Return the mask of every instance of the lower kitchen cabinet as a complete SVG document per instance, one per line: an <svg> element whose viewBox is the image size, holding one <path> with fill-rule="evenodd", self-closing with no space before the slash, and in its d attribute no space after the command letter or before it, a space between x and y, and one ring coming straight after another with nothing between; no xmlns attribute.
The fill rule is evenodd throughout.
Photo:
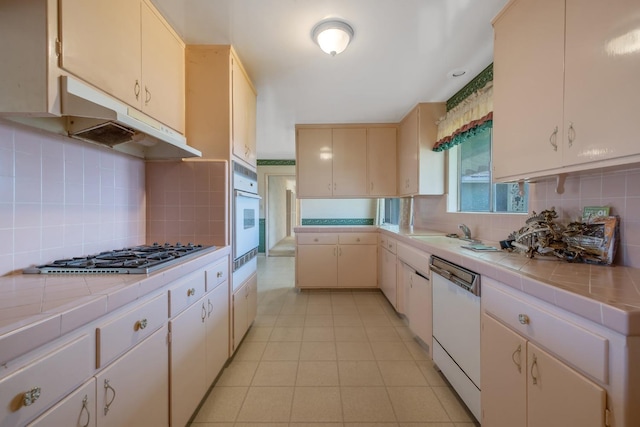
<svg viewBox="0 0 640 427"><path fill-rule="evenodd" d="M257 275L254 273L242 286L233 293L233 352L237 349L245 334L255 318L257 313Z"/></svg>
<svg viewBox="0 0 640 427"><path fill-rule="evenodd" d="M332 288L337 286L338 280L337 249L337 244L331 244L303 245L299 244L296 250L296 271L297 275L296 282L296 287L313 288Z"/></svg>
<svg viewBox="0 0 640 427"><path fill-rule="evenodd" d="M397 257L395 251L395 240L384 236L380 236L378 267L379 265L379 286L385 296L390 303L396 310L398 309L397 304L398 300L397 295Z"/></svg>
<svg viewBox="0 0 640 427"><path fill-rule="evenodd" d="M377 287L377 245L367 244L340 244L338 247L338 255L337 259L338 265L338 287L345 288L356 288Z"/></svg>
<svg viewBox="0 0 640 427"><path fill-rule="evenodd" d="M432 287L430 279L414 271L409 275L409 306L408 313L409 327L413 333L421 339L424 343L428 345L430 354L432 351L432 335L433 331L432 306Z"/></svg>
<svg viewBox="0 0 640 427"><path fill-rule="evenodd" d="M27 426L30 427L49 427L53 426L78 427L91 427L96 426L96 378L92 378L42 415Z"/></svg>
<svg viewBox="0 0 640 427"><path fill-rule="evenodd" d="M206 331L206 378L208 386L211 385L224 366L229 357L229 290L228 281L224 281L206 296L207 308Z"/></svg>
<svg viewBox="0 0 640 427"><path fill-rule="evenodd" d="M482 372L482 427L510 427L515 426L538 427L564 427L568 426L601 427L605 425L606 393L604 389L577 372L543 349L521 336L487 314L482 314L481 364Z"/></svg>
<svg viewBox="0 0 640 427"><path fill-rule="evenodd" d="M97 386L97 427L141 426L156 427L169 426L169 382L166 374L168 365L168 332L165 325L96 375Z"/></svg>

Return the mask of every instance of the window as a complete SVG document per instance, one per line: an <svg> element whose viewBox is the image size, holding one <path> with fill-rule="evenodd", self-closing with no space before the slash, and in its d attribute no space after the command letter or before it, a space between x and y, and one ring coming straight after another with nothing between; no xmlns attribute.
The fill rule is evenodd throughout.
<svg viewBox="0 0 640 427"><path fill-rule="evenodd" d="M492 184L491 170L491 139L492 131L489 123L468 132L463 143L459 144L448 150L449 166L449 192L448 211L453 212L495 212L528 213L528 184L524 183L524 193L520 195L520 188L518 183L498 183Z"/></svg>
<svg viewBox="0 0 640 427"><path fill-rule="evenodd" d="M399 223L400 199L396 198L386 198L382 200L384 208L383 217L383 223L385 224L398 225Z"/></svg>

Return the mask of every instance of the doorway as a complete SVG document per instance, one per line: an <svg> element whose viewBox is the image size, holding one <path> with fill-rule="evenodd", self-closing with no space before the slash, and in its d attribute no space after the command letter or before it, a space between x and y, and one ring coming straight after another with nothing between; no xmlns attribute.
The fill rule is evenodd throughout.
<svg viewBox="0 0 640 427"><path fill-rule="evenodd" d="M280 175L270 174L266 176L266 201L265 224L266 228L265 233L265 252L267 256L276 256L295 257L295 238L294 227L298 224L299 212L299 204L296 197L295 186L296 182L295 175Z"/></svg>

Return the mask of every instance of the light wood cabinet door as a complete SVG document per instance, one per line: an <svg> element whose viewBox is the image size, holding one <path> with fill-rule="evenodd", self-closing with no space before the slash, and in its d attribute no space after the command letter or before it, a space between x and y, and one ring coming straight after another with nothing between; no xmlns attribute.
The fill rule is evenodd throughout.
<svg viewBox="0 0 640 427"><path fill-rule="evenodd" d="M430 354L432 354L432 332L433 328L432 307L432 287L429 279L413 272L410 278L409 320L409 326L412 332L419 337L422 341L428 345Z"/></svg>
<svg viewBox="0 0 640 427"><path fill-rule="evenodd" d="M401 122L399 128L399 141L397 151L398 170L397 171L397 191L400 196L417 193L418 189L418 109L413 109Z"/></svg>
<svg viewBox="0 0 640 427"><path fill-rule="evenodd" d="M61 0L59 4L60 22L60 36L62 44L62 53L60 57L60 66L64 69L128 104L134 106L139 106L141 101L141 4L139 0Z"/></svg>
<svg viewBox="0 0 640 427"><path fill-rule="evenodd" d="M396 157L397 145L396 136L397 132L395 127L384 128L371 128L367 129L367 164L368 194L372 196L395 196L396 192Z"/></svg>
<svg viewBox="0 0 640 427"><path fill-rule="evenodd" d="M377 287L377 270L375 267L377 260L377 245L338 245L338 287L360 288L361 287Z"/></svg>
<svg viewBox="0 0 640 427"><path fill-rule="evenodd" d="M333 155L332 144L332 131L328 128L320 129L297 129L296 161L297 193L299 197L329 197L333 195L332 159Z"/></svg>
<svg viewBox="0 0 640 427"><path fill-rule="evenodd" d="M560 167L562 163L563 116L564 18L564 2L553 0L520 0L512 3L494 24L494 85L493 100L494 106L492 151L493 155L494 177L497 179ZM586 85L582 90L589 90Z"/></svg>
<svg viewBox="0 0 640 427"><path fill-rule="evenodd" d="M501 427L526 426L527 410L526 411L527 363L526 340L488 315L483 314L481 328L481 360L482 424L491 427Z"/></svg>
<svg viewBox="0 0 640 427"><path fill-rule="evenodd" d="M606 393L604 389L587 379L548 353L529 341L527 347L527 370L529 375L527 388L528 394L527 427L563 427L570 426L593 427L603 427L606 404Z"/></svg>
<svg viewBox="0 0 640 427"><path fill-rule="evenodd" d="M338 280L337 253L337 245L298 245L296 255L296 286L305 288L308 287L315 287L328 288L337 286Z"/></svg>
<svg viewBox="0 0 640 427"><path fill-rule="evenodd" d="M96 425L96 381L93 377L79 388L54 406L27 426L30 427L50 427L54 426L75 427L91 427Z"/></svg>
<svg viewBox="0 0 640 427"><path fill-rule="evenodd" d="M639 3L635 0L619 0L612 2L585 2L578 0L566 0L565 78L564 83L565 96L564 103L564 133L562 137L564 161L565 165L572 165L639 154L638 137L640 133L640 121L629 118L637 117L638 101L640 97L640 86L637 81L640 70L640 50L638 46L640 22L638 11Z"/></svg>
<svg viewBox="0 0 640 427"><path fill-rule="evenodd" d="M217 287L206 296L207 313L206 324L206 381L207 387L211 385L224 366L229 356L229 296L228 292L229 288L227 280Z"/></svg>
<svg viewBox="0 0 640 427"><path fill-rule="evenodd" d="M141 22L142 30L141 34L142 82L141 94L142 110L151 116L181 133L185 132L185 61L184 44L173 32L161 18L156 11L151 9L147 3L141 2Z"/></svg>
<svg viewBox="0 0 640 427"><path fill-rule="evenodd" d="M383 248L379 248L380 258L379 262L380 266L380 279L379 277L380 288L393 307L397 309L397 287L396 274L397 270L396 266L397 256L387 249Z"/></svg>
<svg viewBox="0 0 640 427"><path fill-rule="evenodd" d="M111 426L116 427L127 426L160 427L169 425L169 393L167 369L169 365L168 356L169 352L168 347L167 330L165 326L146 339L97 375L97 427L104 427Z"/></svg>
<svg viewBox="0 0 640 427"><path fill-rule="evenodd" d="M256 166L256 95L250 82L238 60L232 56L232 70L231 74L232 84L232 146L234 155L253 166Z"/></svg>
<svg viewBox="0 0 640 427"><path fill-rule="evenodd" d="M246 282L245 284L235 291L233 295L233 337L232 342L233 352L237 349L248 328L248 292L247 294L248 286Z"/></svg>
<svg viewBox="0 0 640 427"><path fill-rule="evenodd" d="M257 286L257 274L253 274L248 280L248 284L247 305L247 319L248 325L251 325L255 319L257 314L258 295Z"/></svg>
<svg viewBox="0 0 640 427"><path fill-rule="evenodd" d="M206 329L207 308L206 306L208 299L206 295L170 321L171 340L170 349L171 354L170 361L171 393L171 425L186 425L209 386L205 373Z"/></svg>
<svg viewBox="0 0 640 427"><path fill-rule="evenodd" d="M367 159L366 155L367 145L367 131L363 128L359 129L355 128L347 128L343 129L332 129L332 136L333 158L332 172L333 182L333 196L362 196L367 194Z"/></svg>

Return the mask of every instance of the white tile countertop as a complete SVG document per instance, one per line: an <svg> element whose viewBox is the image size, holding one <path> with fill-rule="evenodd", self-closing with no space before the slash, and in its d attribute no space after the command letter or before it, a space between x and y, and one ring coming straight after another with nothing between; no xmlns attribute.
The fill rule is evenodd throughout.
<svg viewBox="0 0 640 427"><path fill-rule="evenodd" d="M487 276L523 292L609 328L626 336L640 336L640 269L622 266L605 266L566 262L561 260L538 257L530 259L523 255L506 251L484 252L476 252L460 247L468 242L446 237L442 232L416 229L400 230L396 227L377 227L373 226L351 227L327 227L307 226L295 228L296 233L313 232L358 232L379 231L395 238L400 242L445 259Z"/></svg>
<svg viewBox="0 0 640 427"><path fill-rule="evenodd" d="M0 278L0 364L65 334L171 283L177 279L209 264L230 253L230 247L213 247L204 250L181 263L163 268L148 274L16 274Z"/></svg>

